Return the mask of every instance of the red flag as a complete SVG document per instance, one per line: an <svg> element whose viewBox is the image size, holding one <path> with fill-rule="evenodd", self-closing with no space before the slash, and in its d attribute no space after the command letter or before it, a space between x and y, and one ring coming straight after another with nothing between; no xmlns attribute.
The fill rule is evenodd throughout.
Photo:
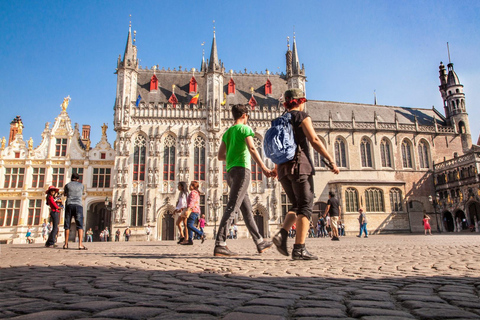
<svg viewBox="0 0 480 320"><path fill-rule="evenodd" d="M252 111L257 104L257 101L255 99L253 95L252 95L248 103L249 103L250 106L251 104Z"/></svg>
<svg viewBox="0 0 480 320"><path fill-rule="evenodd" d="M174 93L172 93L172 94L168 101L169 102L173 105L173 108L176 108L176 104L178 103L178 100Z"/></svg>

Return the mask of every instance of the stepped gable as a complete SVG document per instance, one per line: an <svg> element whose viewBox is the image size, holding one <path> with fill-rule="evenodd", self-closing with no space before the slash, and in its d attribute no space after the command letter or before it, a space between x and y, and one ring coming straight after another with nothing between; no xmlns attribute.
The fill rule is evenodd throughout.
<svg viewBox="0 0 480 320"><path fill-rule="evenodd" d="M250 88L254 88L253 94L257 102L258 106L275 106L279 103L279 99L288 88L286 78L284 75L270 74L269 78L266 74L236 74L234 73L232 77L235 83L236 90L235 95L227 95L227 105L242 104L248 104L252 94ZM265 95L265 85L268 78L272 84L272 94L268 96ZM224 92L228 93L228 83L230 79L230 74L224 74Z"/></svg>
<svg viewBox="0 0 480 320"><path fill-rule="evenodd" d="M438 125L443 126L449 126L443 116L432 109L410 108L404 107L363 104L342 102L323 101L313 100L308 100L307 104L308 112L313 121L328 121L331 113L333 122L352 122L352 111L356 122L368 122L373 123L376 115L379 123L395 123L395 114L397 117L399 124L405 124L414 125L416 116L419 125L434 125L434 116Z"/></svg>
<svg viewBox="0 0 480 320"><path fill-rule="evenodd" d="M172 93L172 85L175 84L175 94L178 100L179 104L188 104L193 96L189 94L189 83L192 76L192 71L174 71L156 70L155 73L159 81L158 90L150 91L150 80L154 73L153 70L139 70L137 80L137 92L141 95L142 103L148 104L151 103L156 104L163 103L167 103ZM201 73L195 73L195 78L198 84L199 101L203 103L205 102L205 80Z"/></svg>

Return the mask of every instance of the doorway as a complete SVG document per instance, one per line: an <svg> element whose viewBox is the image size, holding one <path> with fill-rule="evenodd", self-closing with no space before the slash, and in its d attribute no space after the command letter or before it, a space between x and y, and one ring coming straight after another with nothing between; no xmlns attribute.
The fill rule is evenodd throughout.
<svg viewBox="0 0 480 320"><path fill-rule="evenodd" d="M455 228L454 225L454 221L451 213L447 211L443 213L443 219L444 227L447 232L454 232Z"/></svg>
<svg viewBox="0 0 480 320"><path fill-rule="evenodd" d="M166 211L162 218L162 228L161 239L164 240L175 240L175 220L173 214L174 213L170 211Z"/></svg>
<svg viewBox="0 0 480 320"><path fill-rule="evenodd" d="M254 220L258 228L259 232L262 237L266 237L264 230L264 218L260 211L258 210L256 210L254 216Z"/></svg>
<svg viewBox="0 0 480 320"><path fill-rule="evenodd" d="M115 232L111 228L111 211L107 210L104 202L95 202L97 203L92 203L87 211L86 218L86 225L85 232L91 228L93 232L93 241L100 241L100 232L106 228L108 228L110 235L109 240L110 242Z"/></svg>

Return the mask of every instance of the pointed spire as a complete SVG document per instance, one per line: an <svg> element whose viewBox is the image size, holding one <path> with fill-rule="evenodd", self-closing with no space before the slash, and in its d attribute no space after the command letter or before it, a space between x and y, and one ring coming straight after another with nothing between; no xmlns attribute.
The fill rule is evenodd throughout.
<svg viewBox="0 0 480 320"><path fill-rule="evenodd" d="M287 76L291 76L292 74L292 51L290 50L290 46L289 37L287 37L287 44L286 61L286 70Z"/></svg>
<svg viewBox="0 0 480 320"><path fill-rule="evenodd" d="M299 74L301 69L300 68L300 64L298 56L297 48L296 43L295 35L294 33L293 39L292 58L292 70L293 74Z"/></svg>
<svg viewBox="0 0 480 320"><path fill-rule="evenodd" d="M201 66L199 71L201 72L205 72L206 71L205 54L205 47L204 49L205 42L203 42L201 43L202 49L202 57Z"/></svg>
<svg viewBox="0 0 480 320"><path fill-rule="evenodd" d="M130 66L135 64L136 62L136 54L134 49L134 45L132 41L131 22L130 20L129 24L129 28L126 45L124 54L123 59L122 61L124 66Z"/></svg>
<svg viewBox="0 0 480 320"><path fill-rule="evenodd" d="M213 34L213 38L210 56L208 68L208 72L214 72L218 70L220 70L220 66L218 57L216 41L215 29L215 25L214 27ZM215 23L215 21L212 22Z"/></svg>
<svg viewBox="0 0 480 320"><path fill-rule="evenodd" d="M377 105L377 99L376 94L376 90L374 90L374 105Z"/></svg>

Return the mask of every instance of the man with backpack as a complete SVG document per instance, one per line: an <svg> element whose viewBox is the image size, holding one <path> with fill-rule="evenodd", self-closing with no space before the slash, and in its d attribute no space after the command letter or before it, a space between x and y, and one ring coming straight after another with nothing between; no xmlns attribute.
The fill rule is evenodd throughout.
<svg viewBox="0 0 480 320"><path fill-rule="evenodd" d="M251 235L257 247L257 252L262 253L274 244L269 241L265 241L260 234L253 215L253 211L247 191L250 186L251 172L251 157L253 157L255 162L261 167L262 171L267 177L271 177L271 171L265 165L257 151L254 144L253 138L255 134L251 128L247 126L249 107L244 105L233 105L232 112L234 123L224 134L218 152L218 159L221 161L226 161L227 181L230 188L229 199L221 220L216 238L216 242L214 252L214 256L223 256L225 257L236 256L237 254L229 250L226 244L227 234L234 217L234 213L240 210L244 218L245 224Z"/></svg>

